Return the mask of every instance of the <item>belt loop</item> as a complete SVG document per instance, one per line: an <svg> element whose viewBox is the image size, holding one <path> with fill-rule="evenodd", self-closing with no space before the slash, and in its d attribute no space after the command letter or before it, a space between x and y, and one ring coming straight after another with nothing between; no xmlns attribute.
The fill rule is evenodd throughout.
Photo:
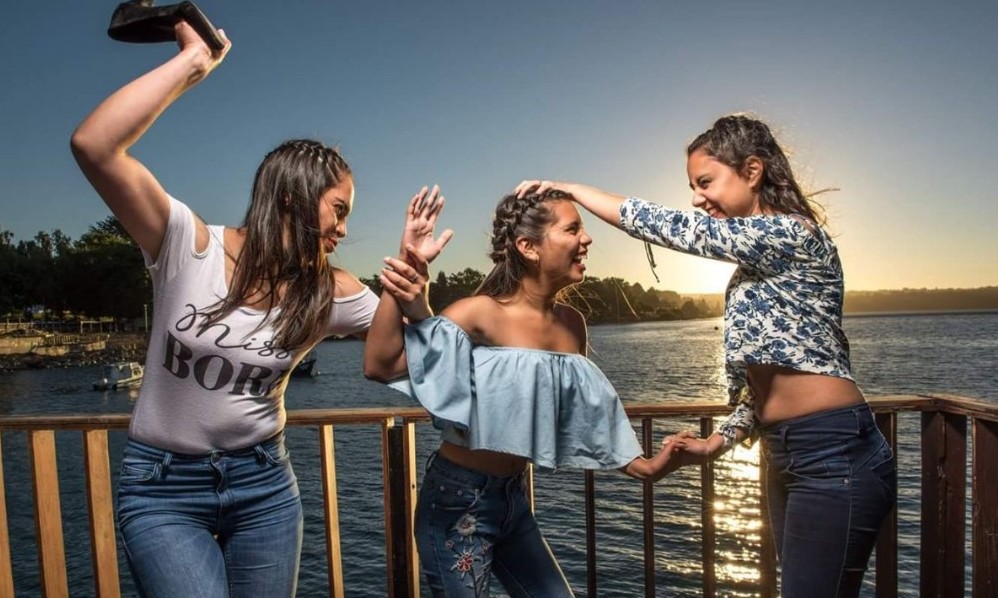
<svg viewBox="0 0 998 598"><path fill-rule="evenodd" d="M257 444L253 446L257 461L261 464L267 461L268 454L261 444Z"/></svg>
<svg viewBox="0 0 998 598"><path fill-rule="evenodd" d="M785 424L780 430L780 439L784 450L789 450L787 439L788 434L790 426Z"/></svg>
<svg viewBox="0 0 998 598"><path fill-rule="evenodd" d="M159 470L158 475L161 476L166 475L167 470L172 461L173 453L169 451L164 451L162 461L156 465Z"/></svg>
<svg viewBox="0 0 998 598"><path fill-rule="evenodd" d="M424 472L428 471L438 455L438 451L434 450L428 457L424 468Z"/></svg>

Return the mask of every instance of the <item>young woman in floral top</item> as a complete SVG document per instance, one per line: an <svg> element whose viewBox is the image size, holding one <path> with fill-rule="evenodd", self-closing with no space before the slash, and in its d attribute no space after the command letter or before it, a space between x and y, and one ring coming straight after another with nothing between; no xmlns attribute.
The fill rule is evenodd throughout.
<svg viewBox="0 0 998 598"><path fill-rule="evenodd" d="M739 114L721 118L689 145L687 168L694 206L704 213L675 210L634 198L626 198L580 184L526 180L517 187L518 195L556 189L571 194L584 208L636 238L683 252L738 264L726 291L724 343L729 402L735 412L709 438L701 439L687 432L666 439L682 449L673 461L688 465L719 457L737 442L761 438L771 522L781 568L782 597L857 596L878 531L896 500L896 467L892 450L874 422L873 414L851 376L848 342L841 328L843 274L835 245L822 227L816 210L796 182L787 158L765 123Z"/></svg>

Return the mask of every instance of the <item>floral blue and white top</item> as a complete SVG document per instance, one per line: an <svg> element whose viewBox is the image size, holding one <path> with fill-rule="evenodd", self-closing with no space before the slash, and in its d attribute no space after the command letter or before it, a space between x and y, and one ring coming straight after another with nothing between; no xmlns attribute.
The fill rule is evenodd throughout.
<svg viewBox="0 0 998 598"><path fill-rule="evenodd" d="M735 441L735 428L742 429L750 438L758 423L754 411L754 398L747 380L747 367L752 364L769 364L852 380L848 341L841 327L843 292L842 268L835 245L821 228L800 216L774 215L719 219L697 212L676 210L635 198L628 198L619 209L621 227L634 237L682 252L738 264L726 290L724 337L726 372L730 404L735 411L718 429L729 446Z"/></svg>

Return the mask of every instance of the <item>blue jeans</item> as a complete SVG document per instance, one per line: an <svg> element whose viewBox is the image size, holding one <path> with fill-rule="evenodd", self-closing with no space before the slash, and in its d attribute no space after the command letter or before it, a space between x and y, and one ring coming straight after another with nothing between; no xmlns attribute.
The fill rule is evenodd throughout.
<svg viewBox="0 0 998 598"><path fill-rule="evenodd" d="M788 598L854 597L859 595L862 580L880 528L896 502L896 464L892 450L877 426L869 406L865 404L817 413L768 426L761 430L770 521L781 569L781 596Z"/></svg>
<svg viewBox="0 0 998 598"><path fill-rule="evenodd" d="M493 573L511 598L532 597L554 598L574 596L538 527L525 494L525 480L523 474L505 477L492 476L460 466L435 453L430 458L419 494L415 516L415 536L422 568L427 584L435 597L480 597L489 595L489 586Z"/></svg>
<svg viewBox="0 0 998 598"><path fill-rule="evenodd" d="M117 516L125 553L139 594L144 597L187 598L287 597L295 595L302 538L302 510L297 483L283 439L283 434L244 450L215 452L205 455L182 455L129 440L125 448L117 494Z"/></svg>

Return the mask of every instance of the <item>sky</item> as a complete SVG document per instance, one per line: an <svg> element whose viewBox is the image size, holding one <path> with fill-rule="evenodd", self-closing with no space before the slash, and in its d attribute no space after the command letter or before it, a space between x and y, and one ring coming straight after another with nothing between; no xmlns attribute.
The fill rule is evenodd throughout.
<svg viewBox="0 0 998 598"><path fill-rule="evenodd" d="M998 284L998 185L998 5L992 1L799 2L584 0L380 2L200 0L197 5L234 41L229 56L208 78L175 102L131 150L174 196L186 202L209 223L239 225L246 210L254 171L265 153L285 139L307 137L338 146L355 174L356 204L334 262L361 277L372 277L397 249L406 201L423 185L439 183L448 201L440 223L457 234L433 267L449 273L469 267L487 272L488 235L495 203L523 179L572 180L690 210L684 148L722 114L747 111L768 122L791 153L798 180L806 187L839 189L821 196L842 258L847 290L980 287ZM0 225L21 240L57 228L75 239L110 213L76 168L67 144L73 129L106 95L175 55L174 44L129 44L110 40L105 33L115 2L37 1L10 3L0 24ZM728 265L656 248L660 284L655 282L640 243L584 213L592 237L587 273L685 293L721 293L733 268Z"/></svg>

